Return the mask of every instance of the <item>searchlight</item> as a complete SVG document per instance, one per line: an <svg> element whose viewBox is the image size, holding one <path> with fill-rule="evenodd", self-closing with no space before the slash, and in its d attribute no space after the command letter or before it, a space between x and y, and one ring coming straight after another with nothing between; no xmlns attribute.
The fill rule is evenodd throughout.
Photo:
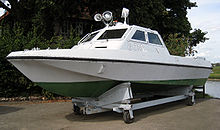
<svg viewBox="0 0 220 130"><path fill-rule="evenodd" d="M97 21L102 21L102 19L103 19L101 14L97 14L94 16L94 20Z"/></svg>
<svg viewBox="0 0 220 130"><path fill-rule="evenodd" d="M107 26L111 25L111 26L116 24L113 23L113 19L112 12L108 11L106 11L102 14L97 14L94 16L94 20L97 21L101 21ZM122 10L122 14L121 17L124 18L124 24L127 24L127 18L129 14L129 10L127 8L123 8Z"/></svg>
<svg viewBox="0 0 220 130"><path fill-rule="evenodd" d="M111 22L113 19L112 12L108 11L105 11L102 15L103 19L107 22Z"/></svg>

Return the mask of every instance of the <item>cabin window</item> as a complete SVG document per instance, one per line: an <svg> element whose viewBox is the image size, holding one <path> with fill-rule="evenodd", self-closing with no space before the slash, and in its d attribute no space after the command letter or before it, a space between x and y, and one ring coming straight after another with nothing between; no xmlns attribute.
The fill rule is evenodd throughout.
<svg viewBox="0 0 220 130"><path fill-rule="evenodd" d="M145 35L144 31L136 30L136 31L132 37L132 39L143 41L146 41L145 36Z"/></svg>
<svg viewBox="0 0 220 130"><path fill-rule="evenodd" d="M87 34L87 35L82 41L82 43L90 41L100 32L95 32L97 33Z"/></svg>
<svg viewBox="0 0 220 130"><path fill-rule="evenodd" d="M121 38L126 31L128 29L117 29L115 30L106 30L98 39L98 40L109 39L117 39Z"/></svg>
<svg viewBox="0 0 220 130"><path fill-rule="evenodd" d="M148 35L149 43L160 45L162 45L162 44L157 34L151 33L148 32Z"/></svg>

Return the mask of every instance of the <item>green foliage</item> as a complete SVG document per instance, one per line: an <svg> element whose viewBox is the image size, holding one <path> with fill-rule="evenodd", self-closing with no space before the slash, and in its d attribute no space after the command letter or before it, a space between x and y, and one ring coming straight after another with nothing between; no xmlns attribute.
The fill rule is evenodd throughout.
<svg viewBox="0 0 220 130"><path fill-rule="evenodd" d="M80 37L74 37L74 32L72 31L70 38L66 40L61 36L55 36L50 39L51 40L47 40L42 36L37 34L37 27L33 27L32 30L26 33L19 23L15 23L15 26L11 29L9 25L4 26L4 30L0 36L0 90L0 97L5 97L24 96L28 96L37 93L41 93L42 89L35 84L33 83L29 80L22 74L11 64L6 60L6 57L10 52L15 51L20 51L26 49L31 49L35 47L38 47L42 49L45 49L49 47L54 48L69 48L76 44L79 38ZM49 97L53 96L47 92L43 91L42 94L48 97Z"/></svg>
<svg viewBox="0 0 220 130"><path fill-rule="evenodd" d="M183 35L179 37L178 34L170 34L165 42L166 45L171 55L174 55L185 56L185 53L187 53L186 50L188 46L188 38L184 37Z"/></svg>
<svg viewBox="0 0 220 130"><path fill-rule="evenodd" d="M216 66L213 68L213 72L219 74L220 74L220 66Z"/></svg>
<svg viewBox="0 0 220 130"><path fill-rule="evenodd" d="M0 96L8 97L21 95L24 96L22 92L23 92L30 89L30 86L34 86L33 84L13 67L13 65L6 61L6 57L11 51L15 51L22 50L25 45L28 44L27 39L29 39L29 38L24 36L23 34L24 30L18 27L18 28L9 29L9 26L5 26L4 29L4 31L0 37L0 82ZM15 26L20 26L18 25L17 25Z"/></svg>
<svg viewBox="0 0 220 130"><path fill-rule="evenodd" d="M220 66L220 63L213 63L212 66Z"/></svg>
<svg viewBox="0 0 220 130"><path fill-rule="evenodd" d="M202 92L195 90L195 97L196 99L207 98L205 99L213 98L209 95L207 94L206 93L204 98L203 96L203 92Z"/></svg>
<svg viewBox="0 0 220 130"><path fill-rule="evenodd" d="M176 34L178 33L172 34L170 34L167 38L165 42L166 45L171 55L183 56L190 55L194 55L197 51L192 48L201 42L205 42L208 38L207 38L203 36L207 33L201 32L201 30L196 30L189 35L191 36L187 36ZM198 38L195 38L196 37Z"/></svg>
<svg viewBox="0 0 220 130"><path fill-rule="evenodd" d="M52 49L56 48L60 48L67 49L72 47L72 46L77 44L80 39L79 35L78 37L74 30L75 29L71 28L70 33L70 35L68 39L67 39L62 36L53 36L49 41L48 47L52 48Z"/></svg>
<svg viewBox="0 0 220 130"><path fill-rule="evenodd" d="M220 79L220 66L215 66L213 69L213 73L210 74L209 78L214 79Z"/></svg>
<svg viewBox="0 0 220 130"><path fill-rule="evenodd" d="M208 33L206 32L201 32L203 31L199 29L195 29L191 34L190 32L190 39L191 39L189 43L190 43L189 46L198 46L196 45L200 43L200 42L204 43L205 41L209 39L210 38L206 38L205 35Z"/></svg>
<svg viewBox="0 0 220 130"><path fill-rule="evenodd" d="M211 73L209 77L211 79L220 79L220 74Z"/></svg>
<svg viewBox="0 0 220 130"><path fill-rule="evenodd" d="M44 89L43 88L41 94L45 97L50 100L54 100L55 98L54 94L55 95L56 94L51 93Z"/></svg>

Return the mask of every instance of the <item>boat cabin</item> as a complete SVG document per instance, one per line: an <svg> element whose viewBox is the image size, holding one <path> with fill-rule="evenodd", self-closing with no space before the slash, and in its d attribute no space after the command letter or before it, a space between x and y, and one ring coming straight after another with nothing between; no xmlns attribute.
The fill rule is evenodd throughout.
<svg viewBox="0 0 220 130"><path fill-rule="evenodd" d="M106 27L102 29L88 34L79 41L77 48L92 49L111 49L124 50L135 51L144 52L148 52L152 53L152 55L158 54L163 55L169 55L169 53L161 37L158 32L147 28L140 27L140 26L124 24L119 22L112 26L106 26Z"/></svg>

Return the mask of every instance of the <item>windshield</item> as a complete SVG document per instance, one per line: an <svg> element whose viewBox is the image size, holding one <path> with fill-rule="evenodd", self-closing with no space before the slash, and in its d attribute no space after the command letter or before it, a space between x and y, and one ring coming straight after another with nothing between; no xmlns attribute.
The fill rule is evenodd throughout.
<svg viewBox="0 0 220 130"><path fill-rule="evenodd" d="M87 42L92 40L99 32L95 32L95 33L90 34L92 33L90 33L85 36L81 41L81 43Z"/></svg>
<svg viewBox="0 0 220 130"><path fill-rule="evenodd" d="M128 29L117 29L115 30L106 30L98 39L98 40L109 39L116 39L121 38L126 31Z"/></svg>

